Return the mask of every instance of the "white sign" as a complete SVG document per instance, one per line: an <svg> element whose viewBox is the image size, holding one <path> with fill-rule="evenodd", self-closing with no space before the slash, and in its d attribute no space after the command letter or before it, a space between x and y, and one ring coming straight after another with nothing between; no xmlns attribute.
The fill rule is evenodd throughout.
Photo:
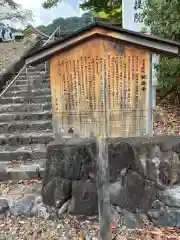
<svg viewBox="0 0 180 240"><path fill-rule="evenodd" d="M144 27L146 27L143 21L142 16L143 9L146 2L146 0L123 0L122 2L123 22L123 28L134 31L139 32L141 32ZM153 97L152 101L152 107L155 107L156 105L156 87L157 83L156 70L154 66L155 65L159 63L159 55L153 54L152 59L152 93Z"/></svg>
<svg viewBox="0 0 180 240"><path fill-rule="evenodd" d="M143 5L144 7L145 0L124 0L122 1L123 19L123 28L134 31L139 32L143 29L141 28L145 26L144 25L142 17Z"/></svg>

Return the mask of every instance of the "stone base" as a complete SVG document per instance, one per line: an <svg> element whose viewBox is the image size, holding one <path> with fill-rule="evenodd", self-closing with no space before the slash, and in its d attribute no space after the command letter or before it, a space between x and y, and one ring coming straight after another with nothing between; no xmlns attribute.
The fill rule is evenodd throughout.
<svg viewBox="0 0 180 240"><path fill-rule="evenodd" d="M109 158L110 180L110 198L112 206L118 207L126 213L132 214L136 219L138 214L143 214L151 218L158 225L162 222L158 216L159 209L153 208L153 204L158 200L158 196L161 196L161 200L167 207L167 203L162 198L162 192L167 191L170 185L178 184L180 179L180 137L170 136L160 136L151 138L144 137L142 138L132 138L122 139L124 138L109 139ZM50 144L47 149L47 160L42 190L43 200L46 204L59 208L70 199L72 199L68 212L74 215L96 215L98 211L97 207L98 203L96 187L96 163L97 149L95 139L84 139L70 138L72 139L61 140ZM168 213L166 206L163 214L171 217L173 210ZM180 226L180 219L179 216L176 220L175 226ZM174 199L170 202L177 200L177 194L170 195ZM176 217L179 214L180 206L176 210ZM173 225L166 221L165 226ZM153 219L155 215L157 219Z"/></svg>

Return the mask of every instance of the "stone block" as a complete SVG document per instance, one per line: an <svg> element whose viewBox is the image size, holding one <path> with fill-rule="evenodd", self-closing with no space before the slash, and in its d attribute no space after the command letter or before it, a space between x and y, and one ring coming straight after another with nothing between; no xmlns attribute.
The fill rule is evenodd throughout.
<svg viewBox="0 0 180 240"><path fill-rule="evenodd" d="M159 201L160 200L155 200L152 205L148 213L149 216L152 221L157 220L158 220L161 215L166 211L166 207L164 203Z"/></svg>
<svg viewBox="0 0 180 240"><path fill-rule="evenodd" d="M156 198L156 191L155 184L145 179L139 174L136 172L132 171L128 171L125 175L121 181L119 181L115 182L110 185L110 196L111 204L120 206L122 208L127 210L131 212L138 212L143 210L143 211L147 212L153 202Z"/></svg>
<svg viewBox="0 0 180 240"><path fill-rule="evenodd" d="M94 172L96 167L95 166L96 162L95 161L95 150L96 152L94 140L90 139L78 139L74 138L76 139L62 140L60 141L62 142L53 142L48 145L47 150L47 162L45 175L45 179L50 177L53 176L57 176L61 178L72 180L90 179L89 175L92 171Z"/></svg>
<svg viewBox="0 0 180 240"><path fill-rule="evenodd" d="M0 198L0 215L5 213L6 211L6 209L7 211L9 207L8 202L5 198Z"/></svg>
<svg viewBox="0 0 180 240"><path fill-rule="evenodd" d="M71 209L70 213L73 215L79 215L92 216L98 213L98 198L97 194L96 183L95 182L85 181L74 181L72 187L72 198L73 204L72 202L73 207Z"/></svg>
<svg viewBox="0 0 180 240"><path fill-rule="evenodd" d="M8 175L6 171L6 163L0 163L0 182L3 181L7 181L8 179Z"/></svg>
<svg viewBox="0 0 180 240"><path fill-rule="evenodd" d="M31 211L34 205L35 200L35 196L30 194L28 195L27 195L22 198L18 201L18 200L14 202L11 204L9 204L9 208L11 215L18 216L26 216L30 217L32 215Z"/></svg>
<svg viewBox="0 0 180 240"><path fill-rule="evenodd" d="M64 179L57 177L52 176L52 178L50 179L46 179L47 175L46 177L45 175L44 180L41 193L42 193L43 201L46 204L50 206L55 206L56 208L60 208L67 200L71 198L72 190L72 184L70 180Z"/></svg>
<svg viewBox="0 0 180 240"><path fill-rule="evenodd" d="M159 200L163 202L166 205L170 207L172 207L179 208L180 210L180 185L175 185L177 186L170 187L163 191L158 191L158 194L157 195Z"/></svg>

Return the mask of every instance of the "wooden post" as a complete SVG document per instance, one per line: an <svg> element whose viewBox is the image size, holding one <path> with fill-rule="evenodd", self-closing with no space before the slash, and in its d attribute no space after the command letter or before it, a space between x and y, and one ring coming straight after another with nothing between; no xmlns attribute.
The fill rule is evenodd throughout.
<svg viewBox="0 0 180 240"><path fill-rule="evenodd" d="M100 229L100 236L101 240L112 240L111 224L110 217L110 209L109 188L109 164L108 153L108 149L107 124L108 126L107 117L107 91L106 74L105 72L104 81L104 92L103 96L104 106L104 131L103 136L99 136L97 139L98 146L99 152L97 162L97 171L98 169L97 176L98 196L99 215Z"/></svg>
<svg viewBox="0 0 180 240"><path fill-rule="evenodd" d="M107 138L102 137L98 137L98 145L99 151L98 162L97 166L98 166L97 178L98 186L98 198L99 212L100 232L100 236L101 240L112 240L111 226L110 217L110 208L109 189L109 173L108 154L108 145Z"/></svg>

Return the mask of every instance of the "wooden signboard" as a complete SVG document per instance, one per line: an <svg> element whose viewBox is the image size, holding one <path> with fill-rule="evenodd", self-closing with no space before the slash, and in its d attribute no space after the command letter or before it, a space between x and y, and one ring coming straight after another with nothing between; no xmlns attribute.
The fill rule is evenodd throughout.
<svg viewBox="0 0 180 240"><path fill-rule="evenodd" d="M51 86L52 92L53 114L57 123L57 131L73 127L75 133L82 137L88 137L92 135L103 136L104 126L103 127L105 115L103 98L104 90L104 80L107 85L106 91L107 97L107 112L108 120L107 135L110 137L116 137L141 136L147 134L148 121L149 87L149 73L150 53L146 50L122 43L123 42L105 40L102 38L94 38L59 54L55 56L51 59Z"/></svg>

